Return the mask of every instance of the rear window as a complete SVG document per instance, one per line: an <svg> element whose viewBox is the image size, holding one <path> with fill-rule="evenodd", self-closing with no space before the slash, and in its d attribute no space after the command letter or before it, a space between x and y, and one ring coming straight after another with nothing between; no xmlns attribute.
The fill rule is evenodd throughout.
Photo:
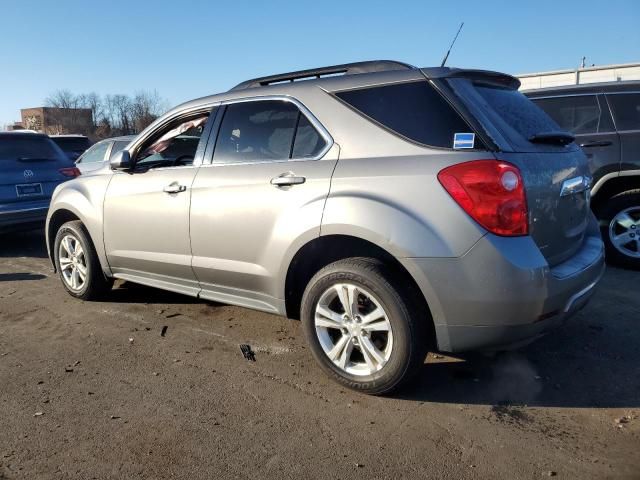
<svg viewBox="0 0 640 480"><path fill-rule="evenodd" d="M613 111L617 129L621 131L628 130L640 130L640 93L630 93L628 94L615 94L607 96Z"/></svg>
<svg viewBox="0 0 640 480"><path fill-rule="evenodd" d="M88 138L80 137L52 137L51 139L64 151L84 152L90 145Z"/></svg>
<svg viewBox="0 0 640 480"><path fill-rule="evenodd" d="M0 160L47 160L51 159L58 160L66 159L58 147L48 138L39 136L23 135L6 135L0 136Z"/></svg>
<svg viewBox="0 0 640 480"><path fill-rule="evenodd" d="M470 110L473 115L481 124L500 149L523 152L551 151L552 152L565 151L577 148L574 143L567 147L561 147L557 145L532 143L528 140L535 134L552 132L563 132L562 128L540 108L519 91L512 88L496 84L481 78L458 77L447 79L447 83Z"/></svg>
<svg viewBox="0 0 640 480"><path fill-rule="evenodd" d="M425 145L443 148L453 148L454 133L463 133L472 132L469 126L441 95L426 81L409 82L337 92L335 95L355 109L384 127L408 139ZM476 148L481 147L476 138Z"/></svg>

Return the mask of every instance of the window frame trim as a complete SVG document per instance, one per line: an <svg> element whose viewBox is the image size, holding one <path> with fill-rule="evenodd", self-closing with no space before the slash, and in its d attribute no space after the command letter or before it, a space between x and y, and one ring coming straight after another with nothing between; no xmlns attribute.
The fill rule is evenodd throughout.
<svg viewBox="0 0 640 480"><path fill-rule="evenodd" d="M290 95L278 94L244 97L224 100L219 103L221 113L216 124L212 130L209 140L212 144L211 150L207 152L201 166L213 166L250 165L258 165L307 161L315 161L320 160L330 151L334 144L334 140L326 128L300 100ZM271 159L263 160L256 160L240 162L214 162L215 150L226 111L227 106L239 103L257 102L258 101L283 101L291 103L297 107L300 114L305 115L308 120L325 142L325 146L318 154L313 157L303 157L275 160ZM293 142L295 142L295 131Z"/></svg>
<svg viewBox="0 0 640 480"><path fill-rule="evenodd" d="M575 137L582 136L595 135L614 134L617 132L617 128L610 105L606 101L606 110L603 106L600 97L600 93L581 93L565 95L550 95L544 96L528 97L534 104L536 100L541 100L558 99L580 97L594 97L599 110L598 123L596 131L592 132L579 133L571 132ZM600 132L600 125L602 122L602 116L608 114L614 129L614 131L604 131ZM547 113L554 121L553 117Z"/></svg>
<svg viewBox="0 0 640 480"><path fill-rule="evenodd" d="M640 90L636 91L637 90L631 90L633 91L628 91L603 93L608 106L610 110L610 112L613 122L615 128L617 133L636 133L640 132L640 128L634 129L621 129L618 127L618 123L615 117L615 110L613 106L609 100L609 95L636 95L640 94Z"/></svg>

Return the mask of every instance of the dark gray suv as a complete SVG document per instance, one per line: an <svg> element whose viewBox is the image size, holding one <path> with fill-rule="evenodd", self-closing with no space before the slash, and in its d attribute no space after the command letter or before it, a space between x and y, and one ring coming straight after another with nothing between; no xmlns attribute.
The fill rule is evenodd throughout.
<svg viewBox="0 0 640 480"><path fill-rule="evenodd" d="M593 210L599 220L607 251L607 259L614 263L640 269L640 81L631 81L565 86L523 92L551 116L564 129L576 135L576 141L586 153L594 183L591 190Z"/></svg>

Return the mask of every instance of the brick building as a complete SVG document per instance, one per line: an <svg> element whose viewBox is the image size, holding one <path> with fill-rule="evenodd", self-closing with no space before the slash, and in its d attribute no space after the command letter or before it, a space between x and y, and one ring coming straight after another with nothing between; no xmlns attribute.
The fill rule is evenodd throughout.
<svg viewBox="0 0 640 480"><path fill-rule="evenodd" d="M82 108L78 109L70 108L37 107L33 108L21 109L21 126L26 129L34 130L48 134L67 134L72 133L87 134L91 132L93 128L93 123L92 110Z"/></svg>

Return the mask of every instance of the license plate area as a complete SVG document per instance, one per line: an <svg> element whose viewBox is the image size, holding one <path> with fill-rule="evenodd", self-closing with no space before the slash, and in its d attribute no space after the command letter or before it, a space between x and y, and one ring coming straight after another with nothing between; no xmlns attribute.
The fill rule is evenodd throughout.
<svg viewBox="0 0 640 480"><path fill-rule="evenodd" d="M34 183L30 184L22 184L16 185L16 192L18 197L23 197L38 196L42 195L42 185L39 183Z"/></svg>

